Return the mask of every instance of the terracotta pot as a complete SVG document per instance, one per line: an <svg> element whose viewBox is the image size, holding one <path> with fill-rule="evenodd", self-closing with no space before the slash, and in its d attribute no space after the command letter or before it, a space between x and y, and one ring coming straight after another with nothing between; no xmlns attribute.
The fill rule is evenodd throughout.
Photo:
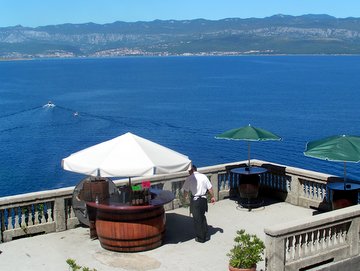
<svg viewBox="0 0 360 271"><path fill-rule="evenodd" d="M251 268L239 268L233 267L229 265L229 271L256 271L256 265Z"/></svg>

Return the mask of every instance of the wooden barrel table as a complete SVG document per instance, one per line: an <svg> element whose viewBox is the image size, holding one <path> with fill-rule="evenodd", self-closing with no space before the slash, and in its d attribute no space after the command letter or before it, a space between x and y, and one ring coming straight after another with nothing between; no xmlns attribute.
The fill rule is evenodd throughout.
<svg viewBox="0 0 360 271"><path fill-rule="evenodd" d="M162 245L162 241L165 233L165 226L166 222L165 211L163 205L174 199L173 193L165 193L171 191L161 191L151 202L149 205L137 206L132 206L121 203L112 202L106 203L102 203L86 202L90 221L93 221L91 231L95 231L102 247L109 250L124 252L135 252L153 249Z"/></svg>

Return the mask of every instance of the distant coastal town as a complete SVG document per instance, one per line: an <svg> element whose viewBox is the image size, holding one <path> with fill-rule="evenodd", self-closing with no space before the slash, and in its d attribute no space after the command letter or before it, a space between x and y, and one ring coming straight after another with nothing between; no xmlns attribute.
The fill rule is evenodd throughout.
<svg viewBox="0 0 360 271"><path fill-rule="evenodd" d="M264 51L254 50L239 52L241 51L227 52L220 52L216 51L210 52L206 52L190 53L192 52L184 53L178 53L176 54L168 52L148 52L140 50L124 48L118 48L104 51L100 51L90 55L84 56L79 56L74 54L70 52L63 52L59 51L55 52L49 52L45 54L37 54L33 55L29 54L20 56L11 54L1 57L0 61L13 60L25 60L47 58L107 58L116 57L139 56L230 56L253 55L272 55L273 51L269 50Z"/></svg>

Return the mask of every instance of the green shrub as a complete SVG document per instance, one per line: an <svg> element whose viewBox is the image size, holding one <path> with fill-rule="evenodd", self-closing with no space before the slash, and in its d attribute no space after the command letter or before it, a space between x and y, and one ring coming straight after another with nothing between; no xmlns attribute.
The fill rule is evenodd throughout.
<svg viewBox="0 0 360 271"><path fill-rule="evenodd" d="M69 270L74 271L80 270L85 271L97 271L94 267L94 269L87 268L89 267L84 267L77 265L76 261L73 259L67 259L66 262L69 266Z"/></svg>
<svg viewBox="0 0 360 271"><path fill-rule="evenodd" d="M234 239L235 243L233 247L227 255L230 258L229 265L236 268L251 268L255 266L259 262L263 260L263 256L265 247L264 242L255 235L246 233L244 229L242 229L237 231L237 235Z"/></svg>

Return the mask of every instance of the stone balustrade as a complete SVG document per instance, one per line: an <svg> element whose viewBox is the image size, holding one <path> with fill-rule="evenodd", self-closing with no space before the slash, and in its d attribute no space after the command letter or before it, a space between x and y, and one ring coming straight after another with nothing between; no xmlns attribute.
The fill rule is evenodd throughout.
<svg viewBox="0 0 360 271"><path fill-rule="evenodd" d="M347 258L341 255L352 255L359 252L359 235L360 205L334 211L315 216L311 219L288 225L280 225L266 229L266 258L267 270L293 270L318 264L326 264ZM24 237L74 228L80 223L76 217L72 207L72 195L74 187L59 189L0 198L0 242L5 242ZM331 204L326 186L327 182L337 180L335 176L283 165L257 160L251 160L251 166L261 166L268 169L267 173L261 175L260 184L260 192L263 196L276 198L291 204L320 211L331 211ZM199 168L199 171L207 175L213 184L215 195L219 200L235 195L237 187L237 176L231 173L231 169L240 166L244 166L247 161L241 161L233 163L223 164ZM131 178L133 184L139 183L144 180L150 180L152 187L172 191L176 196L175 200L165 206L166 210L178 208L184 205L181 188L189 172L178 172L180 173L153 176L144 178ZM128 183L128 179L113 180L117 187Z"/></svg>
<svg viewBox="0 0 360 271"><path fill-rule="evenodd" d="M272 271L289 270L341 270L336 263L342 262L343 265L348 265L349 270L355 270L352 263L359 254L359 249L360 241L359 237L360 223L360 205L357 205L320 214L307 219L302 219L284 224L279 224L265 229L266 239L266 254L267 270ZM356 261L360 261L357 257Z"/></svg>

